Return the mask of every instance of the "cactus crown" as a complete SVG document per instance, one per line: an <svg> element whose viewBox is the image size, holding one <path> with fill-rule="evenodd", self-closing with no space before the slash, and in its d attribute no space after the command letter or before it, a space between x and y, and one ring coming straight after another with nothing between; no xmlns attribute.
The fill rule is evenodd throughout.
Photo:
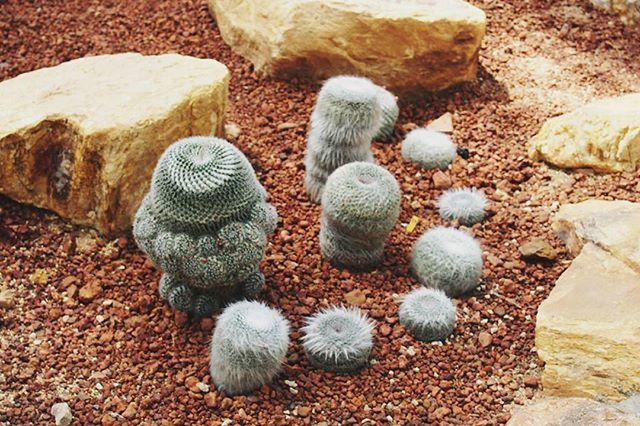
<svg viewBox="0 0 640 426"><path fill-rule="evenodd" d="M484 218L487 201L483 193L474 188L463 188L461 189L452 189L445 192L440 198L438 202L439 208L439 212L442 218L449 221L459 220L462 225L469 226L481 222Z"/></svg>
<svg viewBox="0 0 640 426"><path fill-rule="evenodd" d="M328 179L322 199L323 214L327 215L335 226L350 233L372 235L386 234L392 229L399 215L401 193L398 183L392 174L382 167L371 163L361 162L353 162L337 168Z"/></svg>
<svg viewBox="0 0 640 426"><path fill-rule="evenodd" d="M252 167L242 152L226 141L215 137L189 137L172 144L162 155L153 173L151 189L155 209L161 221L171 223L185 229L213 226L246 213L255 204L264 198L264 190L257 180Z"/></svg>
<svg viewBox="0 0 640 426"><path fill-rule="evenodd" d="M400 321L418 340L425 341L443 340L452 333L455 327L456 317L456 310L454 305L450 299L440 290L428 288L420 288L412 291L404 297L399 310L399 317Z"/></svg>
<svg viewBox="0 0 640 426"><path fill-rule="evenodd" d="M228 306L219 317L212 337L210 367L211 377L218 388L231 395L248 393L268 382L281 370L289 343L289 323L278 311L259 302L241 301Z"/></svg>
<svg viewBox="0 0 640 426"><path fill-rule="evenodd" d="M343 372L353 371L365 365L367 361L373 346L372 339L373 322L365 316L356 308L333 307L324 310L307 319L307 325L301 329L304 334L303 344L312 364L330 371Z"/></svg>
<svg viewBox="0 0 640 426"><path fill-rule="evenodd" d="M469 291L476 287L479 283L482 271L482 251L479 243L472 237L461 231L452 228L436 227L423 234L414 245L410 266L412 271L424 286L437 288L442 290L450 297L456 297Z"/></svg>
<svg viewBox="0 0 640 426"><path fill-rule="evenodd" d="M424 128L420 128L412 131L407 135L402 145L402 156L406 159L419 165L424 168L429 169L438 168L445 169L454 161L456 154L456 147L451 139L447 134Z"/></svg>

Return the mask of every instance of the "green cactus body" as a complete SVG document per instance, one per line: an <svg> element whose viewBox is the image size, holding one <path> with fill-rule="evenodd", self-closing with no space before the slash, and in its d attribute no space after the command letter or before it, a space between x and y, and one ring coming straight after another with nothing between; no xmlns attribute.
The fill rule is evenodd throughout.
<svg viewBox="0 0 640 426"><path fill-rule="evenodd" d="M426 287L430 287L442 290L448 297L457 297L474 289L480 282L483 262L480 244L471 236L459 230L452 228L437 227L428 231L417 240L413 248L410 266L411 270L418 280Z"/></svg>
<svg viewBox="0 0 640 426"><path fill-rule="evenodd" d="M265 280L259 272L259 263L264 255L268 235L275 231L277 216L274 206L266 202L266 192L257 180L249 162L239 150L224 140L211 137L190 137L177 142L170 146L161 157L154 172L150 191L145 197L134 219L134 236L139 246L167 276L165 281L173 283L171 296L160 288L161 295L172 307L200 316L209 315L229 302L243 296L254 297ZM244 294L244 289L249 289L251 294Z"/></svg>
<svg viewBox="0 0 640 426"><path fill-rule="evenodd" d="M242 301L228 306L218 318L211 342L210 371L212 379L217 388L229 395L246 394L271 381L281 369L284 362L289 342L289 323L278 311L258 302Z"/></svg>
<svg viewBox="0 0 640 426"><path fill-rule="evenodd" d="M399 310L399 315L400 323L404 325L418 340L427 342L444 340L452 333L455 327L456 319L456 311L455 306L451 300L440 290L424 287L412 291L404 297Z"/></svg>
<svg viewBox="0 0 640 426"><path fill-rule="evenodd" d="M373 322L364 315L356 308L333 307L324 310L307 319L307 325L302 328L304 349L311 364L315 367L338 373L352 373L367 365L373 347L372 332L374 326Z"/></svg>
<svg viewBox="0 0 640 426"><path fill-rule="evenodd" d="M381 110L378 98L378 87L366 78L346 76L340 76L329 79L320 91L311 119L311 130L309 136L305 161L306 170L305 179L305 187L310 198L316 203L320 201L324 185L328 176L337 168L352 161L366 161L373 162L373 156L370 150L371 141L379 126Z"/></svg>
<svg viewBox="0 0 640 426"><path fill-rule="evenodd" d="M378 98L381 109L381 117L379 127L377 132L373 138L375 140L384 141L389 139L393 133L394 127L399 115L399 110L396 98L392 93L382 87L378 87Z"/></svg>
<svg viewBox="0 0 640 426"><path fill-rule="evenodd" d="M400 206L400 190L396 180L386 169L371 163L361 162L353 162L340 167L328 179L322 199L322 206L320 240L321 251L324 257L339 265L356 268L369 268L380 262L384 248L384 241L398 219Z"/></svg>
<svg viewBox="0 0 640 426"><path fill-rule="evenodd" d="M420 128L411 131L405 138L402 144L401 153L404 158L426 169L446 169L454 160L457 152L455 144L447 134L424 128Z"/></svg>

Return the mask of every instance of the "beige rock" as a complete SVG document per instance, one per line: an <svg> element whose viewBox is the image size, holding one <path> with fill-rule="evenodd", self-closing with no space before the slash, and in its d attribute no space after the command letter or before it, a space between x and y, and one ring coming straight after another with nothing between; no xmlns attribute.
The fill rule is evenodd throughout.
<svg viewBox="0 0 640 426"><path fill-rule="evenodd" d="M556 258L557 254L555 250L545 239L540 238L536 238L523 243L519 248L522 257L527 258L539 258L543 259L552 260Z"/></svg>
<svg viewBox="0 0 640 426"><path fill-rule="evenodd" d="M618 15L625 24L630 25L640 26L640 1L636 0L591 0L591 3L600 8Z"/></svg>
<svg viewBox="0 0 640 426"><path fill-rule="evenodd" d="M640 426L640 419L632 415L623 412L606 404L583 398L563 398L545 397L529 405L516 409L511 419L506 425L511 426L604 426L608 425L615 426Z"/></svg>
<svg viewBox="0 0 640 426"><path fill-rule="evenodd" d="M640 157L640 93L599 100L564 115L550 119L542 127L538 134L529 143L529 155L536 160L542 160L563 168L579 168L586 167L606 172L633 171L639 166Z"/></svg>
<svg viewBox="0 0 640 426"><path fill-rule="evenodd" d="M568 247L571 253L575 255L579 253L585 243L590 242L602 248L640 274L640 203L635 203L624 201L589 200L582 203L563 205L553 220L552 227L559 237Z"/></svg>
<svg viewBox="0 0 640 426"><path fill-rule="evenodd" d="M341 74L355 74L365 76L399 94L410 91L443 89L460 82L475 80L478 52L486 27L486 17L483 11L461 0L283 0L266 2L261 0L209 0L209 5L224 39L237 52L252 61L256 68L276 77L305 76L319 79Z"/></svg>
<svg viewBox="0 0 640 426"><path fill-rule="evenodd" d="M52 210L76 223L90 225L105 233L117 232L128 228L143 196L148 189L150 177L158 157L169 144L180 138L192 135L204 135L222 132L228 89L229 72L225 66L213 60L200 59L173 54L150 56L129 53L82 58L53 67L30 72L0 83L0 192L16 200Z"/></svg>

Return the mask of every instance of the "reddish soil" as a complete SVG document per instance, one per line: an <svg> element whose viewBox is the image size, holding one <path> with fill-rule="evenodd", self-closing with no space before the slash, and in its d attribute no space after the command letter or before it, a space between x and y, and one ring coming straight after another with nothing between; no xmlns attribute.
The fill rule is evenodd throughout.
<svg viewBox="0 0 640 426"><path fill-rule="evenodd" d="M404 192L401 221L390 237L384 265L372 273L351 273L335 269L321 259L317 240L319 207L308 202L302 186L306 127L318 86L302 82L278 82L258 74L223 42L204 0L58 0L38 1L0 0L0 79L86 55L133 51L151 54L170 52L218 59L232 70L229 122L238 123L243 133L233 141L248 155L283 219L262 265L268 284L260 298L283 310L297 331L305 316L328 304L345 302L345 294L357 288L367 293L362 308L378 321L373 365L355 376L339 376L310 368L302 352L298 332L294 331L284 374L253 396L229 398L196 382L209 383L207 345L216 319L193 320L171 310L157 295L158 273L127 236L109 242L41 210L0 199L0 286L14 290L14 308L0 309L0 424L53 424L49 409L54 402L68 401L78 424L220 424L231 418L234 424L503 424L514 404L521 404L536 394L541 367L534 349L535 310L569 262L559 241L549 232L549 219L559 203L580 201L590 197L637 200L639 174L599 175L584 171L562 174L526 159L526 143L545 119L595 97L640 91L640 32L624 28L615 18L594 10L586 2L558 0L474 0L489 16L489 28L480 57L479 81L403 107L393 144L374 144L375 157L396 175ZM483 285L468 297L457 301L459 318L455 334L442 345L417 343L397 322L397 297L418 284L407 274L408 253L419 234L440 221L433 207L440 192L434 188L431 171L420 171L400 158L398 142L408 129L425 124L448 111L453 112L456 143L471 150L469 160L457 159L449 175L455 186L478 186L492 199L491 216L471 231L481 240L487 256ZM518 245L534 237L544 237L562 253L554 262L524 262L519 258ZM414 214L421 219L415 231L408 234L404 228Z"/></svg>

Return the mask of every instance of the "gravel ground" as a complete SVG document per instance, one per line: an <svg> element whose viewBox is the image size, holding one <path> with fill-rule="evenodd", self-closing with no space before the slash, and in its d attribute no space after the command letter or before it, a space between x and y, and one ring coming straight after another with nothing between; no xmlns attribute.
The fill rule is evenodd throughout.
<svg viewBox="0 0 640 426"><path fill-rule="evenodd" d="M566 174L526 159L526 143L545 119L596 97L640 90L640 33L622 27L615 18L593 10L583 1L542 0L472 1L488 13L489 28L480 57L479 81L403 107L393 143L374 145L375 157L398 177L403 193L401 222L392 233L383 266L371 273L351 273L335 269L321 259L317 240L319 207L309 203L302 187L306 124L319 86L302 82L279 83L253 72L252 66L225 46L203 0L71 0L42 1L0 0L0 79L86 55L133 51L149 54L172 52L219 59L232 70L230 121L243 130L234 142L248 155L283 219L262 263L268 286L260 298L282 309L297 331L304 316L328 304L345 302L345 294L358 289L367 296L361 308L378 322L372 366L355 376L340 376L311 369L302 352L298 332L294 330L284 374L253 396L228 398L209 384L207 346L215 319L194 320L169 309L157 295L159 274L136 248L129 235L112 241L99 238L95 233L65 223L53 214L0 198L0 286L14 290L14 307L0 310L0 424L51 424L50 407L55 402L68 401L78 424L220 424L231 419L234 424L504 424L514 404L521 404L539 392L540 365L534 349L534 321L537 307L569 262L560 242L550 233L548 222L559 203L579 201L591 197L637 200L639 173L602 176L584 170ZM468 297L457 301L459 319L454 336L441 345L417 343L397 322L397 296L418 285L406 272L411 245L424 230L440 222L433 204L441 191L434 189L431 171L421 171L401 159L399 142L404 133L449 111L453 114L456 143L471 150L469 160L458 159L448 174L455 186L473 185L483 189L492 202L490 218L471 230L483 243L486 257L483 285ZM544 238L560 251L555 261L526 262L519 258L518 245L537 237ZM414 214L421 219L415 231L408 234L404 228Z"/></svg>

